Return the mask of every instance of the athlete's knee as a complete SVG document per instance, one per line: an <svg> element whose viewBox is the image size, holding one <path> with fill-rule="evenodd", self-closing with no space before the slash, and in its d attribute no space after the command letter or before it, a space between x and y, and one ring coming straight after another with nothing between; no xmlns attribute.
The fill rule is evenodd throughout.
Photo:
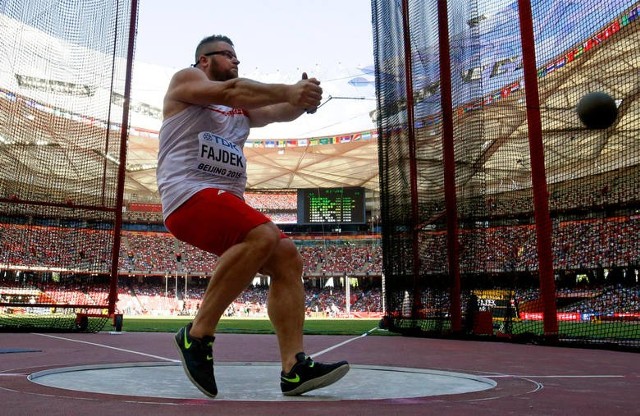
<svg viewBox="0 0 640 416"><path fill-rule="evenodd" d="M278 254L281 262L287 263L288 267L299 268L302 272L303 263L303 259L301 255L293 242L289 239L281 239L278 249Z"/></svg>
<svg viewBox="0 0 640 416"><path fill-rule="evenodd" d="M293 242L288 239L281 239L278 246L264 266L262 271L266 274L276 277L282 275L301 277L303 269L303 259Z"/></svg>
<svg viewBox="0 0 640 416"><path fill-rule="evenodd" d="M265 259L271 256L273 252L277 249L281 237L280 232L276 225L270 222L268 223L262 224L250 231L244 241L247 244L251 246L251 250L257 255L264 256Z"/></svg>

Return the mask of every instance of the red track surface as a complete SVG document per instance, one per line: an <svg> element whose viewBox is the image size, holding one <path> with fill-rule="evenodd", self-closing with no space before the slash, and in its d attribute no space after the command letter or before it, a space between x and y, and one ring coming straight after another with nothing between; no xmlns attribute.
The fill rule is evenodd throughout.
<svg viewBox="0 0 640 416"><path fill-rule="evenodd" d="M496 388L481 392L435 397L375 400L280 402L238 402L203 399L193 400L146 398L130 396L77 392L39 385L26 380L29 374L46 369L96 364L164 361L148 355L177 359L171 334L150 333L96 334L22 334L2 333L0 337L0 351L36 348L39 352L0 353L0 415L89 415L94 416L123 415L235 415L441 415L640 415L640 355L634 353L487 342L458 341L400 337L367 336L338 347L318 357L319 361L349 360L352 364L417 368L460 372L492 378L498 383ZM275 337L270 335L232 335L222 334L217 336L215 352L217 362L275 362L279 360ZM343 336L307 336L307 353L318 352L352 338ZM276 379L273 388L279 388Z"/></svg>

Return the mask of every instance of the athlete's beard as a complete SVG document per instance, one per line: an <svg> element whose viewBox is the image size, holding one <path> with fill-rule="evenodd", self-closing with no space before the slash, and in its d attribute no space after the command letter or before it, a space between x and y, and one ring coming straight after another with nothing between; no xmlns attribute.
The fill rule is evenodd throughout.
<svg viewBox="0 0 640 416"><path fill-rule="evenodd" d="M230 70L224 71L219 71L216 67L212 66L211 65L210 70L209 78L213 80L220 81L226 81L232 79L234 79L238 77L237 70L235 71Z"/></svg>

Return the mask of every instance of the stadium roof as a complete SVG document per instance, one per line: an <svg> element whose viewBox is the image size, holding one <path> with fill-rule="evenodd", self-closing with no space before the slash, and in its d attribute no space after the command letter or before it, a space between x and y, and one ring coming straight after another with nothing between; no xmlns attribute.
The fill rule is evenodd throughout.
<svg viewBox="0 0 640 416"><path fill-rule="evenodd" d="M249 143L244 152L248 161L248 179L247 188L255 190L262 190L361 186L377 194L378 188L377 134L369 131L335 136L325 136L321 138L277 140L256 140ZM142 196L157 193L155 170L158 142L156 138L130 136L127 160L128 169L126 186L128 192ZM319 144L320 140L338 142L334 144Z"/></svg>

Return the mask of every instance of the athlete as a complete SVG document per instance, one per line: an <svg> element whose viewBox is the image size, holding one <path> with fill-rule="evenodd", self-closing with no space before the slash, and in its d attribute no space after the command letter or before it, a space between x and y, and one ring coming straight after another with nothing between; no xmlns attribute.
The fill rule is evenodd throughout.
<svg viewBox="0 0 640 416"><path fill-rule="evenodd" d="M238 77L238 59L232 41L224 35L213 35L203 39L197 46L193 67L180 70L171 79L163 104L163 122L160 130L157 178L166 228L178 239L218 256L217 266L193 321L176 333L175 340L185 372L191 381L207 396L215 397L218 391L214 377L212 348L219 319L227 308L249 284L258 272L271 276L268 298L268 314L276 332L282 363L280 383L283 395L297 395L332 384L344 376L350 369L346 361L329 364L316 363L304 353L303 339L304 309L304 290L302 280L303 261L293 242L268 218L245 203L243 197L247 179L246 170L247 162L242 150L250 129L271 123L293 121L306 112L313 113L321 102L322 90L319 80L302 75L302 79L294 84L267 84Z"/></svg>

